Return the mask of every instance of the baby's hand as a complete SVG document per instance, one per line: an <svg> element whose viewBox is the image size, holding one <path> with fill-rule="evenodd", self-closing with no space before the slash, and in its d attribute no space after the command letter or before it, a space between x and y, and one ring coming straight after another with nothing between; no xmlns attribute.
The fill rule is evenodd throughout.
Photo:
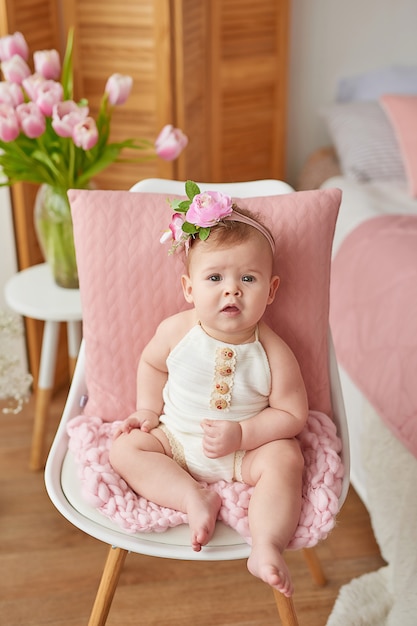
<svg viewBox="0 0 417 626"><path fill-rule="evenodd" d="M207 419L202 421L201 426L204 432L203 441L203 450L205 455L209 458L219 458L240 449L242 433L240 423L224 420L209 420Z"/></svg>
<svg viewBox="0 0 417 626"><path fill-rule="evenodd" d="M130 433L134 429L139 429L145 432L150 432L152 429L157 427L159 423L159 418L157 414L151 410L141 409L132 414L121 423L114 434L114 439L124 433Z"/></svg>

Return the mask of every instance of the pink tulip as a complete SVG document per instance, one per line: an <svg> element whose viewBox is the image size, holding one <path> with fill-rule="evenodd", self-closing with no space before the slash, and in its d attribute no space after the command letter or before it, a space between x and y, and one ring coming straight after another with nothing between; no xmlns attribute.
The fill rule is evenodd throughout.
<svg viewBox="0 0 417 626"><path fill-rule="evenodd" d="M89 108L85 106L79 106L73 101L65 101L54 105L52 112L52 126L57 135L63 137L72 137L74 127L88 116Z"/></svg>
<svg viewBox="0 0 417 626"><path fill-rule="evenodd" d="M51 80L45 80L38 85L36 96L36 103L39 107L42 113L47 116L51 116L54 105L62 101L63 95L63 86L58 82Z"/></svg>
<svg viewBox="0 0 417 626"><path fill-rule="evenodd" d="M45 78L53 80L58 80L61 73L61 66L60 57L58 51L54 49L50 50L36 51L33 56L34 61L35 71Z"/></svg>
<svg viewBox="0 0 417 626"><path fill-rule="evenodd" d="M161 131L155 142L155 147L157 155L161 158L168 161L176 159L188 143L188 137L179 129L174 128L172 125L166 125Z"/></svg>
<svg viewBox="0 0 417 626"><path fill-rule="evenodd" d="M6 80L6 81L19 84L20 85L24 79L31 75L31 71L29 67L23 58L17 55L13 55L10 59L6 60L1 63L1 69Z"/></svg>
<svg viewBox="0 0 417 626"><path fill-rule="evenodd" d="M18 136L20 132L19 122L14 108L8 104L3 104L3 102L0 106L0 140L6 142L11 142L15 140Z"/></svg>
<svg viewBox="0 0 417 626"><path fill-rule="evenodd" d="M37 104L32 102L19 105L16 109L16 112L20 127L23 133L30 138L36 138L44 133L46 126L45 118Z"/></svg>
<svg viewBox="0 0 417 626"><path fill-rule="evenodd" d="M8 104L14 107L24 102L24 98L21 86L15 83L9 83L1 80L0 85L0 103Z"/></svg>
<svg viewBox="0 0 417 626"><path fill-rule="evenodd" d="M27 95L29 99L35 102L37 97L37 94L41 84L42 84L47 80L39 74L35 73L22 80L22 86Z"/></svg>
<svg viewBox="0 0 417 626"><path fill-rule="evenodd" d="M25 39L21 32L16 32L12 35L8 35L0 38L0 61L6 61L10 59L15 55L22 57L26 62L29 56L29 49Z"/></svg>
<svg viewBox="0 0 417 626"><path fill-rule="evenodd" d="M112 105L121 105L125 103L129 96L132 88L133 82L132 77L115 73L108 78L105 88L105 91L108 95L109 103Z"/></svg>
<svg viewBox="0 0 417 626"><path fill-rule="evenodd" d="M74 126L73 133L73 140L76 146L81 148L84 150L89 150L95 146L98 140L98 130L94 119L90 117L86 117L85 119Z"/></svg>

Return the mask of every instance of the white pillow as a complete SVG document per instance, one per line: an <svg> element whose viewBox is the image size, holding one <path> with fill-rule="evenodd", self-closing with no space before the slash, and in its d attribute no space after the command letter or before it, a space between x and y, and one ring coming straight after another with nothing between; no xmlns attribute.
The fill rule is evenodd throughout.
<svg viewBox="0 0 417 626"><path fill-rule="evenodd" d="M411 94L417 94L417 66L393 66L395 67L385 68L369 71L361 74L340 79L337 88L336 100L339 102L345 102L362 100L377 101L384 93Z"/></svg>
<svg viewBox="0 0 417 626"><path fill-rule="evenodd" d="M368 182L374 180L390 180L406 181L406 175L400 148L390 121L378 102L350 102L334 104L324 109L323 114L339 159L342 173L346 176L360 182Z"/></svg>

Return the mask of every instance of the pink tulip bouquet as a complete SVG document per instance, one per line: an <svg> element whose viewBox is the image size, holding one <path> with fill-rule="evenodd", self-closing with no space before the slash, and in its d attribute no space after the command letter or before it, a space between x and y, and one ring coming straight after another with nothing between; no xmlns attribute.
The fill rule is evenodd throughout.
<svg viewBox="0 0 417 626"><path fill-rule="evenodd" d="M44 257L49 264L56 282L62 287L78 288L78 277L73 237L71 215L67 192L71 188L88 188L94 176L114 162L139 162L156 156L169 161L176 159L187 144L187 138L180 130L168 125L163 128L154 144L146 139L129 139L117 143L109 141L113 107L125 104L132 87L132 77L113 73L106 83L96 120L90 115L87 101L74 102L72 91L72 58L73 32L70 30L62 68L60 57L56 50L37 51L33 56L34 73L27 64L29 52L24 36L18 32L0 39L0 61L4 81L0 81L0 168L3 172L0 185L10 185L19 181L41 184L35 203L35 228ZM141 151L141 155L135 158L122 159L121 152L125 149Z"/></svg>
<svg viewBox="0 0 417 626"><path fill-rule="evenodd" d="M19 32L0 38L0 53L1 69L4 79L0 84L0 165L7 180L1 184L9 185L21 181L48 185L63 190L86 187L94 176L114 162L124 162L119 153L126 148L147 152L137 160L157 156L166 160L175 160L187 144L187 138L180 130L168 125L164 127L154 144L146 139L135 140L131 139L116 143L109 142L111 120L113 108L126 102L132 87L132 77L113 73L105 86L97 119L90 116L87 101L74 102L72 91L72 56L73 34L70 30L62 68L60 57L56 50L37 51L33 54L34 73L27 64L29 53L28 46L23 35Z"/></svg>

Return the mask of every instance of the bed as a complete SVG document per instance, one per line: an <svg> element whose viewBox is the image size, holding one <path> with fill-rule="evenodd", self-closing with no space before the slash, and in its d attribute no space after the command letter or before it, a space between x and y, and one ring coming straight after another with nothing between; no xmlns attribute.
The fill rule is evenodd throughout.
<svg viewBox="0 0 417 626"><path fill-rule="evenodd" d="M389 72L358 77L339 91L338 101L323 111L332 144L317 151L308 159L300 177L298 188L339 187L343 193L334 242L331 288L331 325L341 377L350 435L351 459L351 483L368 509L376 538L387 565L378 571L367 574L342 588L328 622L328 626L415 626L417 610L417 250L417 68L403 68L396 73L392 67Z"/></svg>
<svg viewBox="0 0 417 626"><path fill-rule="evenodd" d="M400 186L389 182L359 183L341 175L329 178L322 184L322 188L337 187L343 190L342 202L336 227L333 252L331 323L339 361L340 372L343 382L344 398L348 416L351 445L351 482L365 504L369 506L366 471L363 464L364 450L364 432L365 424L361 416L363 412L370 412L372 407L378 402L377 391L359 379L360 373L355 372L356 361L350 357L349 350L359 350L358 346L352 343L351 333L355 331L363 331L358 320L340 319L340 307L352 309L346 301L352 294L345 283L349 280L358 280L357 272L361 269L361 250L355 252L355 243L361 244L366 235L364 227L372 227L372 233L382 218L391 218L383 223L388 227L399 228L405 216L409 216L413 219L404 221L404 226L417 228L417 199L410 198L405 189ZM346 261L356 258L355 254L358 258L357 265L346 268ZM417 281L416 290L410 294L410 306L413 306L412 299L417 300ZM393 429L396 424L389 424L387 417L383 422ZM417 383L417 368L411 372ZM414 338L410 338L410 346L416 347ZM414 407L414 417L417 424L417 407ZM366 280L372 280L372 274L363 280L366 288ZM415 328L417 340L417 319L414 317ZM414 230L415 246L417 251L416 229ZM388 349L394 352L395 346L389 345ZM393 291L392 298L397 299L397 294ZM371 349L367 343L362 349ZM381 293L381 300L388 295ZM407 441L403 439L402 443L406 447ZM349 332L348 336L344 339L343 334ZM381 282L380 276L374 280ZM414 446L415 442L411 439L410 443ZM334 302L337 297L340 302ZM414 315L417 310L414 305ZM345 284L339 285L342 280Z"/></svg>

